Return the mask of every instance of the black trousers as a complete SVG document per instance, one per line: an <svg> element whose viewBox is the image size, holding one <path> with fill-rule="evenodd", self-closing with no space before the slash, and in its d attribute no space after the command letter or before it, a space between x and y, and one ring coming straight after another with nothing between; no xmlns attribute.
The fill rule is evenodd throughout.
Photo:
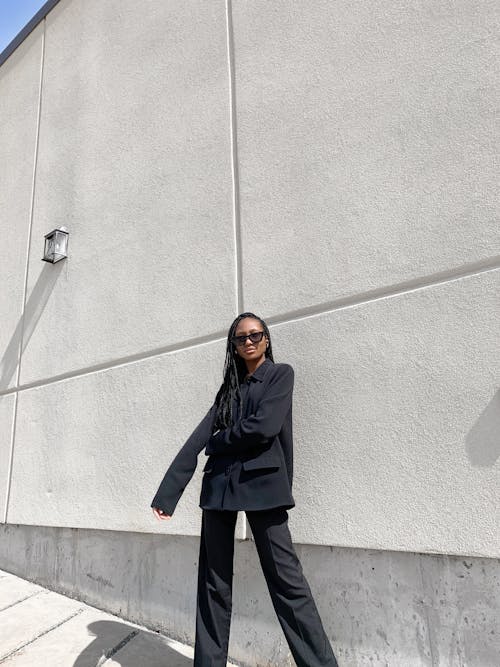
<svg viewBox="0 0 500 667"><path fill-rule="evenodd" d="M274 509L246 512L273 605L294 659L298 667L339 667L325 632L309 586L293 546L288 525L288 512L283 507ZM226 667L232 608L232 595L234 536L237 512L224 510L203 510L199 559L194 667Z"/></svg>

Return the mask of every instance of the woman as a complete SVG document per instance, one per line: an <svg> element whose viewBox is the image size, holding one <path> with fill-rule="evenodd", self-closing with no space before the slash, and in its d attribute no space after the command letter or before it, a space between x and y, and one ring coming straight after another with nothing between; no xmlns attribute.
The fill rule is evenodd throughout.
<svg viewBox="0 0 500 667"><path fill-rule="evenodd" d="M228 332L223 382L209 411L181 449L167 471L151 504L156 519L169 519L196 468L198 455L204 447L208 457L204 470L200 500L202 519L199 559L194 667L226 667L232 606L232 585L235 524L238 510L244 510L253 534L259 558L275 610L293 656L298 667L337 667L337 662L325 633L307 581L291 541L287 510L295 506L292 493L293 457L292 420L293 367L284 363L274 363L269 329L263 320L252 313L244 312L235 319Z"/></svg>

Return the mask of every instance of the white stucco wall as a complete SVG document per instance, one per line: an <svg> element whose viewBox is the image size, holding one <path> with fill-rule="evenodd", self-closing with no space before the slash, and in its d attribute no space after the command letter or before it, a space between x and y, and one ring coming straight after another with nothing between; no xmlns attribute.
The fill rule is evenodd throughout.
<svg viewBox="0 0 500 667"><path fill-rule="evenodd" d="M23 295L28 238L31 214L35 150L37 129L43 25L39 25L0 68L0 231L5 250L1 264L0 333L0 391L16 387L18 353L22 327ZM8 448L8 442L2 442L2 446Z"/></svg>
<svg viewBox="0 0 500 667"><path fill-rule="evenodd" d="M493 1L479 4L468 0L450 3L431 0L406 3L383 0L353 3L349 0L304 2L286 0L245 2L233 1L239 170L245 298L258 305L264 316L290 317L290 311L318 306L321 310L340 297L355 297L370 290L385 290L410 280L424 281L442 271L447 273L500 254L498 223L498 156L495 139L498 132L499 79L498 73L500 5ZM276 261L276 249L284 260Z"/></svg>
<svg viewBox="0 0 500 667"><path fill-rule="evenodd" d="M235 314L249 308L270 321L276 360L290 362L297 372L294 411L296 463L291 527L295 541L310 544L499 557L498 511L500 406L498 376L500 243L495 132L498 115L497 41L492 38L500 19L497 2L402 5L387 0L366 4L278 2L149 2L145 7L132 0L62 0L0 68L0 173L2 193L0 228L7 252L0 266L3 289L1 302L0 491L7 523L198 535L199 471L180 502L173 521L157 525L148 505L167 465L206 410L221 379L225 333ZM40 261L44 234L62 223L70 229L69 259L53 267ZM247 534L241 517L238 536Z"/></svg>
<svg viewBox="0 0 500 667"><path fill-rule="evenodd" d="M23 355L21 383L28 383L151 351L169 345L181 345L191 339L219 332L235 311L230 132L224 3L150 2L145 8L136 2L63 0L47 15L35 205L32 227L33 239L40 239L51 228L64 223L70 231L72 258L54 286ZM31 244L28 295L45 278L40 265L40 243ZM49 353L52 339L60 334L59 354Z"/></svg>

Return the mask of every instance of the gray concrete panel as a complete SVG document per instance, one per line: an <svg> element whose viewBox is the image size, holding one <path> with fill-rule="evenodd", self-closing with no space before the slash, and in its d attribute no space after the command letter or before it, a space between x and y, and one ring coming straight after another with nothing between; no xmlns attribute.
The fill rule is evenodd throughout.
<svg viewBox="0 0 500 667"><path fill-rule="evenodd" d="M318 547L296 544L296 551L311 589L326 632L342 667L356 667L374 664L395 667L436 667L430 660L431 651L426 611L423 601L421 572L417 555L359 549ZM234 620L234 635L248 639L233 655L249 665L259 664L265 655L270 665L289 665L289 650L268 596L266 584L253 548L241 547L239 569L236 574L235 594L240 605Z"/></svg>
<svg viewBox="0 0 500 667"><path fill-rule="evenodd" d="M40 141L28 294L47 283L40 260L44 234L59 225L66 225L70 231L69 254L51 287L23 358L21 379L25 383L170 345L218 331L234 316L236 302L229 104L225 6L223 1L182 3L153 0L145 8L134 0L86 1L63 0L47 15Z"/></svg>
<svg viewBox="0 0 500 667"><path fill-rule="evenodd" d="M498 559L472 558L296 544L296 549L328 635L343 667L497 667L500 650L500 565ZM8 525L0 527L0 567L77 598L188 644L194 643L196 586L199 539L195 537L148 535L127 532ZM272 607L253 541L236 542L233 591L233 608L229 652L232 660L248 667L258 664L288 667L293 664L285 639Z"/></svg>
<svg viewBox="0 0 500 667"><path fill-rule="evenodd" d="M464 665L482 667L498 667L500 652L500 591L499 560L488 559L458 558L428 559L421 556L420 561L422 571L423 593L423 601L426 610L434 664Z"/></svg>
<svg viewBox="0 0 500 667"><path fill-rule="evenodd" d="M6 505L6 498L9 482L11 449L12 441L12 430L14 415L14 407L15 397L12 395L0 396L0 522L4 521Z"/></svg>
<svg viewBox="0 0 500 667"><path fill-rule="evenodd" d="M178 451L209 409L222 380L225 342L220 342L156 357L22 391L19 398L11 493L7 522L15 523L184 534L199 534L201 526L201 511L198 505L205 454L200 453L198 468L170 520L160 522L153 516L150 504L166 469Z"/></svg>
<svg viewBox="0 0 500 667"><path fill-rule="evenodd" d="M43 25L39 25L0 68L0 236L4 250L0 267L1 300L0 307L0 391L15 385L22 330L23 295L27 255L27 247L30 223L32 187L36 142L42 47Z"/></svg>
<svg viewBox="0 0 500 667"><path fill-rule="evenodd" d="M500 473L499 355L500 325L499 311L500 269L286 323L272 328L276 360L290 362L295 368L294 417L295 454L294 495L298 507L291 511L291 524L298 542L385 549L500 557L500 534L498 530Z"/></svg>
<svg viewBox="0 0 500 667"><path fill-rule="evenodd" d="M313 11L307 2L233 0L234 52L243 271L245 302L266 318L327 301L478 262L500 254L498 179L498 147L500 90L498 73L500 12L499 2L401 3L385 0L353 4L348 1L316 0Z"/></svg>

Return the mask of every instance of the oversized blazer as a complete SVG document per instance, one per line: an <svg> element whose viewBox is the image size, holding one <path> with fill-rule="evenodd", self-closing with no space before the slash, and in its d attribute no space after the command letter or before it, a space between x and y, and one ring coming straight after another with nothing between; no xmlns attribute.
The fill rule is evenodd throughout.
<svg viewBox="0 0 500 667"><path fill-rule="evenodd" d="M259 510L282 506L288 509L296 505L292 495L293 463L292 403L294 377L293 368L288 364L274 362L267 358L240 386L242 401L241 410L235 398L233 402L233 422L231 426L213 433L217 407L215 402L175 457L163 478L151 504L171 516L185 488L191 479L197 466L198 455L204 448L207 459L204 466L199 506L204 509L231 510Z"/></svg>

